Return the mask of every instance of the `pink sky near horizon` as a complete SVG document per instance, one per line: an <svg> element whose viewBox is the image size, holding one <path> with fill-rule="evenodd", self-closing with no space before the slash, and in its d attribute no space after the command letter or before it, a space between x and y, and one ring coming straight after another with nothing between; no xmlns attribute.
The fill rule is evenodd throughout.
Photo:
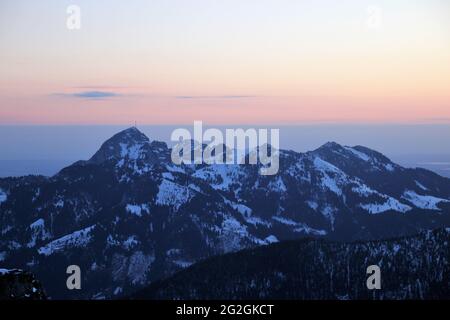
<svg viewBox="0 0 450 320"><path fill-rule="evenodd" d="M48 1L4 0L0 7L0 125L29 124L134 124L164 124L191 123L197 119L212 124L232 124L377 123L450 123L450 4L441 0L376 1L383 14L381 28L374 30L367 26L369 0L348 0L341 2L323 0L315 1L266 0L257 2L192 0L189 5L180 0L160 1L75 1L82 9L82 29L69 31L65 25L67 1L55 2ZM79 97L94 91L115 94L101 99Z"/></svg>
<svg viewBox="0 0 450 320"><path fill-rule="evenodd" d="M327 99L320 97L247 97L225 98L203 97L194 98L125 96L102 99L88 99L59 96L49 98L45 96L38 97L34 96L17 98L13 97L5 100L11 108L2 111L2 124L62 124L134 124L137 120L138 124L188 124L198 119L210 124L276 124L335 123L432 123L440 124L450 123L450 117L448 100L441 101L435 100L409 101L403 98L379 98L365 99L364 103L351 98L335 97Z"/></svg>

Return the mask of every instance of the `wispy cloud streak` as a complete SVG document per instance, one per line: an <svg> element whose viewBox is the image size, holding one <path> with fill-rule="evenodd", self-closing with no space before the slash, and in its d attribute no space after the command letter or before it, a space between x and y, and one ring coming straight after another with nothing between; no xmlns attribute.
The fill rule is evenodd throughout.
<svg viewBox="0 0 450 320"><path fill-rule="evenodd" d="M117 97L121 96L121 94L113 92L107 91L81 91L83 92L67 93L61 93L55 94L59 96L70 97L79 98L96 100L99 99L104 99Z"/></svg>

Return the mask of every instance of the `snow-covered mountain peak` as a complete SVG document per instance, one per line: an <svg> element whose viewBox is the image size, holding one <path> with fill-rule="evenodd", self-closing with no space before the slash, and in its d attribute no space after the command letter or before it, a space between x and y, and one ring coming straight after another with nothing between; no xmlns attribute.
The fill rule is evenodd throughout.
<svg viewBox="0 0 450 320"><path fill-rule="evenodd" d="M133 143L137 144L138 143L144 143L149 142L149 138L143 133L135 127L131 127L129 128L124 130L116 134L106 141L105 144L110 142L114 143L121 142L130 144Z"/></svg>
<svg viewBox="0 0 450 320"><path fill-rule="evenodd" d="M131 127L116 134L108 140L104 142L100 148L89 161L95 163L101 163L113 159L119 159L127 157L127 156L137 158L139 149L144 145L150 142L149 138L135 127Z"/></svg>
<svg viewBox="0 0 450 320"><path fill-rule="evenodd" d="M328 142L319 148L311 152L311 154L316 155L342 169L349 174L354 175L358 172L382 172L391 173L398 169L401 169L401 167L379 152L363 146L355 146L353 147L340 145L334 142Z"/></svg>
<svg viewBox="0 0 450 320"><path fill-rule="evenodd" d="M318 150L339 150L343 148L339 143L333 141L329 141L327 142L317 149Z"/></svg>

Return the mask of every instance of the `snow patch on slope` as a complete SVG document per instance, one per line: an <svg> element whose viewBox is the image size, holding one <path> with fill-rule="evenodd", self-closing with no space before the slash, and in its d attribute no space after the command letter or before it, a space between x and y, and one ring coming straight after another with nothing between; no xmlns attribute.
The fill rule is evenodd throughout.
<svg viewBox="0 0 450 320"><path fill-rule="evenodd" d="M264 239L265 242L269 244L274 243L280 242L279 241L276 236L272 235L269 236Z"/></svg>
<svg viewBox="0 0 450 320"><path fill-rule="evenodd" d="M124 158L128 158L134 160L140 159L142 144L135 144L129 145L124 143L120 143L121 153L121 157Z"/></svg>
<svg viewBox="0 0 450 320"><path fill-rule="evenodd" d="M315 201L310 200L306 201L306 204L312 209L316 211L318 209L319 205L316 201Z"/></svg>
<svg viewBox="0 0 450 320"><path fill-rule="evenodd" d="M239 181L240 171L240 165L215 164L216 165L210 165L206 167L196 171L193 175L195 177L201 179L210 183L213 188L221 190L228 190L233 183Z"/></svg>
<svg viewBox="0 0 450 320"><path fill-rule="evenodd" d="M242 224L232 216L224 217L221 227L221 234L220 239L221 237L223 249L225 253L238 250L242 248L241 242L244 238L248 238L249 236L246 226Z"/></svg>
<svg viewBox="0 0 450 320"><path fill-rule="evenodd" d="M4 275L10 273L12 271L14 270L12 268L11 270L9 269L0 268L0 275Z"/></svg>
<svg viewBox="0 0 450 320"><path fill-rule="evenodd" d="M38 253L43 255L48 256L56 252L62 251L69 247L72 248L78 248L86 246L91 240L91 232L95 227L95 225L79 230L67 235L53 241L42 247L38 249Z"/></svg>
<svg viewBox="0 0 450 320"><path fill-rule="evenodd" d="M194 265L194 262L180 259L178 260L174 260L173 263L179 267L184 268L186 268L192 265L193 263Z"/></svg>
<svg viewBox="0 0 450 320"><path fill-rule="evenodd" d="M412 209L411 207L407 205L402 203L396 199L384 194L382 194L377 191L372 189L365 184L361 184L352 188L352 191L358 194L363 197L367 198L370 196L376 196L380 198L382 202L365 204L361 204L360 207L372 214L376 214L391 210L400 212L404 213Z"/></svg>
<svg viewBox="0 0 450 320"><path fill-rule="evenodd" d="M141 205L133 204L127 204L126 207L126 211L131 214L141 217L142 215L142 213L150 213L150 209L148 205L146 204L139 204Z"/></svg>
<svg viewBox="0 0 450 320"><path fill-rule="evenodd" d="M4 202L6 202L7 198L7 196L6 192L4 192L1 188L0 191L0 204Z"/></svg>
<svg viewBox="0 0 450 320"><path fill-rule="evenodd" d="M370 160L370 157L364 153L357 150L353 148L349 147L346 146L345 149L351 152L356 156L362 160L367 162L368 161Z"/></svg>
<svg viewBox="0 0 450 320"><path fill-rule="evenodd" d="M381 194L364 184L359 184L358 186L354 187L352 187L352 191L363 197L368 197L375 194L377 195L381 195Z"/></svg>
<svg viewBox="0 0 450 320"><path fill-rule="evenodd" d="M164 179L173 181L175 180L174 177L171 172L163 172L162 175Z"/></svg>
<svg viewBox="0 0 450 320"><path fill-rule="evenodd" d="M49 239L51 236L49 232L45 230L45 224L44 220L41 218L34 222L29 226L31 233L31 240L26 246L30 248L35 246L36 244L36 240L42 240Z"/></svg>
<svg viewBox="0 0 450 320"><path fill-rule="evenodd" d="M273 191L279 193L283 193L287 191L287 188L283 180L279 175L276 179L277 180L273 180L268 184L268 188Z"/></svg>
<svg viewBox="0 0 450 320"><path fill-rule="evenodd" d="M128 250L132 249L137 245L139 244L139 239L138 241L135 235L131 235L133 236L129 236L123 243L123 245L124 249Z"/></svg>
<svg viewBox="0 0 450 320"><path fill-rule="evenodd" d="M450 202L449 200L444 199L432 196L428 196L420 195L410 190L406 190L402 196L402 198L408 201L418 208L432 210L440 210L440 209L437 205L442 202L446 203Z"/></svg>
<svg viewBox="0 0 450 320"><path fill-rule="evenodd" d="M312 228L305 224L296 222L290 219L285 218L277 216L273 216L272 219L280 223L287 225L292 226L294 232L299 232L308 234L319 235L325 235L328 233L324 230L320 230Z"/></svg>
<svg viewBox="0 0 450 320"><path fill-rule="evenodd" d="M376 214L384 212L391 210L400 212L404 213L412 209L410 206L406 205L391 197L387 197L385 202L381 203L380 203L363 204L359 206L372 214Z"/></svg>
<svg viewBox="0 0 450 320"><path fill-rule="evenodd" d="M427 188L422 184L416 180L415 179L415 184L421 189L425 191L429 190L427 189L429 188Z"/></svg>
<svg viewBox="0 0 450 320"><path fill-rule="evenodd" d="M147 277L147 273L151 265L155 260L154 255L146 255L141 251L137 251L129 258L129 262L127 275L133 285L146 283Z"/></svg>
<svg viewBox="0 0 450 320"><path fill-rule="evenodd" d="M325 161L318 157L315 157L314 161L314 165L317 170L321 172L321 183L323 188L331 191L338 195L342 195L342 191L338 184L338 183L344 183L348 181L346 174L339 169L333 165Z"/></svg>
<svg viewBox="0 0 450 320"><path fill-rule="evenodd" d="M191 198L191 194L189 188L181 186L171 181L164 179L161 183L159 187L159 191L156 198L156 204L166 206L173 206L177 211L180 207L180 206L188 202Z"/></svg>

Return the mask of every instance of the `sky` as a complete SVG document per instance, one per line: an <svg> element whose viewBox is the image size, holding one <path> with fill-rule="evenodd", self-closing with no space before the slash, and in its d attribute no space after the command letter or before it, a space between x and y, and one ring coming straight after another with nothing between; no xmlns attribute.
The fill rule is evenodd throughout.
<svg viewBox="0 0 450 320"><path fill-rule="evenodd" d="M196 120L218 125L235 124L309 125L314 124L399 124L410 125L427 124L450 125L450 1L442 0L358 0L328 1L275 0L127 0L70 0L0 0L0 125L100 125L125 124L158 125L188 124ZM67 26L69 4L80 7L80 29L71 30Z"/></svg>

